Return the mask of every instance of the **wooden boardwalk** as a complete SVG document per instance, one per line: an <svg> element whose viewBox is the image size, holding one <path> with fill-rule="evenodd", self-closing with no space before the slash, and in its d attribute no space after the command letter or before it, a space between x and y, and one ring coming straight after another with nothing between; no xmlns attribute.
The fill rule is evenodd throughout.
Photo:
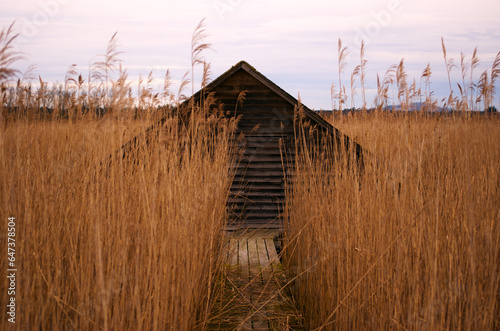
<svg viewBox="0 0 500 331"><path fill-rule="evenodd" d="M221 300L214 312L214 318L208 328L210 330L303 330L301 319L287 290L287 283L283 267L280 262L273 239L278 234L277 230L248 230L227 232L228 248L228 258L225 278L221 287L224 292Z"/></svg>

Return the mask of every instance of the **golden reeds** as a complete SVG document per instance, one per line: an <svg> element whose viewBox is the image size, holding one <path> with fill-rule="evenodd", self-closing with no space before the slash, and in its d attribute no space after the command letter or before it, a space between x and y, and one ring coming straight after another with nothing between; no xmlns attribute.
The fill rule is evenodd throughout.
<svg viewBox="0 0 500 331"><path fill-rule="evenodd" d="M73 65L68 69L63 87L49 85L40 77L38 90L22 80L14 86L5 84L19 74L11 65L20 58L11 45L16 40L11 26L0 33L0 106L2 121L0 128L1 219L13 216L19 220L17 241L19 266L18 300L22 305L17 325L25 329L203 329L220 289L216 285L222 266L222 232L226 219L226 202L231 180L229 138L236 124L209 112L213 95L203 96L198 103L182 104L187 98L185 90L194 80L195 65L203 64L202 90L210 80L210 66L200 55L208 47L203 20L196 28L192 39L191 72L186 72L177 94L171 92L172 78L167 70L162 91L152 89L153 73L138 85L138 97L132 97L126 71L120 65L116 34L111 39L102 60L92 64L86 81ZM382 80L377 76L376 116L363 113L333 123L370 150L377 160L366 160L363 174L348 169L348 155L322 160L310 158L306 139L299 142L305 154L296 158L294 186L288 188L285 261L296 298L310 328L368 329L397 327L403 329L499 329L500 187L498 118L383 114L393 85L401 108L410 111L413 99L422 93L409 83L403 60L387 70ZM442 43L451 94L445 104L461 110L491 106L500 69L500 53L489 71L484 71L477 85L472 82L479 62L475 49L469 65L462 55L461 104L454 101L450 75L452 64ZM341 110L348 98L342 80L348 49L338 42L339 85L337 94L332 83L332 105L337 99ZM351 108L354 104L356 75L360 77L363 110L366 106L364 44L361 45L360 62L351 75ZM425 109L437 109L430 86L431 68L428 64L420 78L425 81ZM129 139L138 136L124 153L116 153ZM241 90L235 107L241 107L247 93ZM118 154L106 167L103 171L103 160ZM0 259L0 266L6 271L7 259ZM6 222L1 222L0 231L6 233ZM0 293L6 293L5 282L0 285ZM314 128L302 128L302 136Z"/></svg>
<svg viewBox="0 0 500 331"><path fill-rule="evenodd" d="M445 107L449 107L453 109L454 109L455 99L454 101L451 79L451 71L456 65L455 66L454 61L452 58L448 59L447 57L447 53L444 41L444 38L441 38L441 42L443 54L449 85L449 89L450 93L447 100L445 102Z"/></svg>
<svg viewBox="0 0 500 331"><path fill-rule="evenodd" d="M347 46L343 46L343 44L340 38L339 37L338 44L338 72L339 88L339 92L337 96L339 103L339 110L342 111L343 105L346 101L347 97L347 95L345 92L345 86L342 85L342 74L344 71L347 64L346 61L346 57L348 56L349 52ZM333 85L332 88L333 90Z"/></svg>
<svg viewBox="0 0 500 331"><path fill-rule="evenodd" d="M500 198L499 173L500 153L497 144L500 138L499 119L487 117L429 117L412 114L401 115L381 114L374 116L361 113L333 123L378 156L376 160L366 160L363 174L350 171L345 162L335 162L309 159L305 155L296 165L295 179L287 194L288 227L285 232L288 244L284 251L286 263L294 280L295 297L306 318L308 329L443 329L492 330L500 327L498 298L500 294ZM395 182L392 173L400 183Z"/></svg>
<svg viewBox="0 0 500 331"><path fill-rule="evenodd" d="M367 108L366 98L365 87L366 69L367 61L365 58L365 53L366 47L365 49L364 41L361 42L360 51L360 66L359 64L360 70L360 79L362 95L362 110L366 110Z"/></svg>
<svg viewBox="0 0 500 331"><path fill-rule="evenodd" d="M2 156L6 161L1 168L3 200L2 217L15 216L18 221L17 254L19 272L17 299L21 306L16 324L25 329L67 328L88 329L165 329L190 330L203 323L210 298L209 288L219 263L218 254L221 247L221 233L226 217L226 200L230 182L228 174L229 156L227 141L228 131L221 125L215 135L207 126L199 125L194 137L178 131L178 122L173 118L158 130L157 138L130 150L125 159L117 159L106 172L100 171L99 166L109 153L117 150L134 129L124 121L110 122L103 126L96 122L77 122L69 126L67 122L30 123L22 121L8 126L3 136L5 145Z"/></svg>
<svg viewBox="0 0 500 331"><path fill-rule="evenodd" d="M138 97L131 96L126 72L119 63L116 34L111 39L103 59L91 65L89 77L86 82L73 66L69 66L63 87L51 86L39 76L40 87L36 91L20 82L16 88L2 86L1 106L8 106L3 113L9 121L0 131L0 191L2 195L0 218L17 217L16 258L19 268L16 297L19 307L16 324L21 329L163 329L182 330L203 329L210 312L210 308L218 293L214 281L222 267L222 233L226 220L226 202L231 180L229 169L231 158L229 142L234 123L214 115L205 117L207 102L192 103L191 127L180 122L182 112L162 112L159 99L170 101L180 110L183 97L173 95L169 90L172 82L168 71L165 78L163 91L155 92L151 85L153 78L150 73L144 85L140 83ZM1 66L7 80L17 72L7 70L13 61L13 57ZM0 329L7 329L7 319L0 320ZM7 234L6 223L1 222L0 230ZM5 282L1 282L0 292L6 294ZM2 259L0 263L5 271L7 259ZM125 150L120 148L135 137ZM11 34L10 27L2 38ZM188 83L182 82L181 92ZM6 246L3 235L0 242Z"/></svg>
<svg viewBox="0 0 500 331"><path fill-rule="evenodd" d="M21 54L15 50L14 45L15 40L19 35L14 33L13 29L14 23L13 23L7 28L3 29L0 33L0 84L3 84L13 78L20 73L17 69L12 68L12 64L21 59Z"/></svg>
<svg viewBox="0 0 500 331"><path fill-rule="evenodd" d="M492 63L491 69L485 70L475 83L474 71L479 65L479 59L477 55L477 47L474 51L471 60L467 61L465 55L461 53L460 69L461 73L461 83L456 83L460 92L460 97L455 97L452 85L452 70L457 67L453 58L449 58L443 37L441 43L446 70L449 92L448 96L438 101L430 89L431 83L430 79L432 70L429 63L420 76L420 85L417 86L416 78L409 77L405 67L405 60L403 59L397 64L391 65L385 73L383 79L377 73L377 90L372 105L368 106L366 100L366 68L365 49L363 41L360 48L360 64L356 65L351 73L350 97L346 92L345 87L342 83L342 75L347 66L348 49L339 38L338 45L338 88L332 82L330 90L332 110L342 112L349 97L352 110L393 110L398 109L411 111L416 110L435 111L441 108L447 111L456 111L463 112L472 110L493 111L493 99L496 93L497 80L500 74L500 54L497 54ZM356 109L355 100L358 93L356 81L359 76L362 106ZM425 79L425 90L422 89L422 83ZM414 104L416 100L420 101L419 105ZM425 94L425 102L421 101Z"/></svg>

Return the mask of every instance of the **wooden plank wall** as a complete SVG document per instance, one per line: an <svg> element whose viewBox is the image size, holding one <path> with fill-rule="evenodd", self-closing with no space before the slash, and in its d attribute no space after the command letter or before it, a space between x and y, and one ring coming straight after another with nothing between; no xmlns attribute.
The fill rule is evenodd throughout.
<svg viewBox="0 0 500 331"><path fill-rule="evenodd" d="M240 69L215 88L215 95L218 101L222 103L229 116L241 116L236 137L243 133L244 139L234 141L238 148L238 163L234 165L236 169L236 175L232 185L230 199L228 203L231 219L231 227L236 228L257 228L261 227L274 228L281 227L279 216L282 209L285 196L285 171L289 171L287 164L294 163L294 148L293 144L294 130L294 111L293 106L245 71ZM241 91L246 91L245 101L240 105L235 104Z"/></svg>

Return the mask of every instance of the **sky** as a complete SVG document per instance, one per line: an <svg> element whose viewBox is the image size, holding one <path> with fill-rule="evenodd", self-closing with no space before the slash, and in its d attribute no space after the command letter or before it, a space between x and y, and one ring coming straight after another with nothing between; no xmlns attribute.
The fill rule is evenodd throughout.
<svg viewBox="0 0 500 331"><path fill-rule="evenodd" d="M212 80L241 60L245 60L283 89L312 109L332 109L331 84L338 86L338 43L339 37L350 52L341 81L349 92L351 71L359 64L359 47L362 39L366 46L366 90L368 106L372 105L375 94L377 73L382 77L390 66L404 60L409 79L419 86L422 72L429 62L432 68L431 85L435 98L440 100L449 94L449 87L440 39L444 38L448 55L459 65L462 51L468 62L476 46L481 65L474 72L475 83L483 71L490 68L500 48L500 2L491 0L462 1L410 0L361 0L339 1L312 0L306 1L287 0L133 0L2 0L0 6L0 30L15 22L14 29L20 35L17 41L17 48L24 53L26 59L14 65L23 72L31 65L36 65L35 73L48 82L63 82L68 67L74 63L85 78L90 63L95 62L105 51L110 38L117 32L121 60L131 80L137 81L151 72L159 84L168 68L177 83L191 67L191 37L196 26L203 18L208 36L205 40L213 46L202 54L212 65ZM454 95L459 95L457 84L462 82L461 71L455 67L451 72ZM357 81L358 93L354 106L361 106L359 85ZM199 79L195 79L195 90L199 89ZM499 105L499 97L495 96L494 104ZM198 76L201 68L195 70Z"/></svg>

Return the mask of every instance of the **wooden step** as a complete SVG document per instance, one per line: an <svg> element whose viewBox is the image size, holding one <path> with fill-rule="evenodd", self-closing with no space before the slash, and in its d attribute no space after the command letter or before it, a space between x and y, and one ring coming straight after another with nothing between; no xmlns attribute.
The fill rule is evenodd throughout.
<svg viewBox="0 0 500 331"><path fill-rule="evenodd" d="M264 197L275 198L283 200L285 196L285 192L283 189L279 190L276 189L272 191L246 191L242 190L236 191L230 191L230 195L229 198L233 198L240 197L251 199L255 198Z"/></svg>
<svg viewBox="0 0 500 331"><path fill-rule="evenodd" d="M231 186L231 190L238 190L259 191L264 191L264 192L268 190L283 190L283 185L281 185L281 182L277 184L275 183L257 182L241 183L237 182L233 182Z"/></svg>
<svg viewBox="0 0 500 331"><path fill-rule="evenodd" d="M242 183L247 185L251 185L254 183L263 183L276 184L280 184L284 182L282 176L280 177L270 177L268 178L260 176L258 177L253 177L251 178L239 176L235 176L233 183Z"/></svg>

